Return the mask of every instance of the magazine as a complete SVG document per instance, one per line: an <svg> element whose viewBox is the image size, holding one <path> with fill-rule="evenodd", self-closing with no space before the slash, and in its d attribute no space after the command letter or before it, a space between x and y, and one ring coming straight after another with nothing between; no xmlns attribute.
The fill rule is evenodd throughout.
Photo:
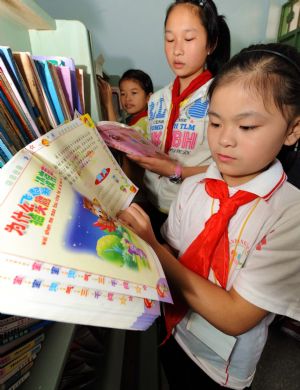
<svg viewBox="0 0 300 390"><path fill-rule="evenodd" d="M0 312L16 315L66 322L129 329L147 329L160 313L159 301L171 302L170 292L160 264L152 248L116 218L117 212L129 205L138 189L124 174L98 132L89 116L84 115L49 132L31 143L15 155L0 171L0 262L0 297Z"/></svg>
<svg viewBox="0 0 300 390"><path fill-rule="evenodd" d="M142 156L153 156L158 153L161 154L164 153L156 147L150 140L146 139L143 135L133 128L123 124L117 122L107 121L101 121L96 124L96 126L100 134L108 146L126 153L131 154Z"/></svg>

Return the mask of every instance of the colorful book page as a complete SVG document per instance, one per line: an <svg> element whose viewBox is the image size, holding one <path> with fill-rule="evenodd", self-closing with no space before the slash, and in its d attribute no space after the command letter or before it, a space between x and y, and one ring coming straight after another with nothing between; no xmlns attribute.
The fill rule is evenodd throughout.
<svg viewBox="0 0 300 390"><path fill-rule="evenodd" d="M131 127L121 124L117 122L106 121L102 121L95 124L101 136L107 145L112 148L119 150L125 153L137 155L142 156L153 156L158 153L163 154L151 141L144 138L138 131Z"/></svg>

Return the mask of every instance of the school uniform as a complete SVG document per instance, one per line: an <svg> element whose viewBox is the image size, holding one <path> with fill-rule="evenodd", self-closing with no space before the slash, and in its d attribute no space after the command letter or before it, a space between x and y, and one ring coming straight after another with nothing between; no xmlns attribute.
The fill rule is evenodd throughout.
<svg viewBox="0 0 300 390"><path fill-rule="evenodd" d="M205 321L201 316L190 311L175 328L172 335L187 354L208 376L221 385L235 389L243 389L251 384L255 373L255 369L267 338L268 328L276 313L300 320L300 191L295 187L286 181L286 176L279 161L276 160L268 169L247 183L235 188L229 188L230 197L239 189L257 194L258 198L240 207L230 221L228 229L230 261L230 268L226 290L233 288L245 299L255 305L270 312L260 323L247 332L235 338L224 334ZM216 164L212 162L206 174L193 176L185 180L180 189L177 197L171 207L168 219L162 228L162 234L166 241L182 255L191 243L203 229L205 223L219 208L218 200L212 198L205 192L204 177L222 180ZM210 269L209 280L218 285L213 271Z"/></svg>
<svg viewBox="0 0 300 390"><path fill-rule="evenodd" d="M207 141L207 129L208 119L207 115L208 103L207 91L210 81L209 81L193 93L185 100L181 103L179 115L174 125L173 132L173 141L169 153L170 158L177 160L183 166L196 166L207 165L212 161L211 154ZM172 90L173 83L151 95L148 105L149 129L149 139L163 151L165 142L166 130L170 114ZM172 201L175 197L181 185L170 182L169 177L163 177L147 170L144 177L144 182L149 200L156 208L165 213L168 213Z"/></svg>

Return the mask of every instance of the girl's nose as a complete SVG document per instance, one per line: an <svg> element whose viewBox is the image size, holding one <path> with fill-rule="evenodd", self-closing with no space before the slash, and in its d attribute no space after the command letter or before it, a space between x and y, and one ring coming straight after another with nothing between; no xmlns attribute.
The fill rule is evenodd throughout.
<svg viewBox="0 0 300 390"><path fill-rule="evenodd" d="M224 127L222 132L220 133L219 142L221 146L226 147L230 146L232 147L236 145L236 140L235 135L233 129L232 129L228 127Z"/></svg>
<svg viewBox="0 0 300 390"><path fill-rule="evenodd" d="M183 53L183 48L181 43L180 42L176 42L174 46L173 52L175 56L182 55Z"/></svg>

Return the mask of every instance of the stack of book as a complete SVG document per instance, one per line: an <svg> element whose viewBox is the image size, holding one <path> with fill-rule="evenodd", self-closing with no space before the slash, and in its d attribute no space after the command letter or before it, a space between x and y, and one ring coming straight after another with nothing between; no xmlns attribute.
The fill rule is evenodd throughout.
<svg viewBox="0 0 300 390"><path fill-rule="evenodd" d="M83 74L82 69L76 68L74 61L70 58L50 56L33 56L28 52L13 52L8 46L0 46L0 168L19 150L35 139L52 129L74 118L74 112L84 113L85 109Z"/></svg>
<svg viewBox="0 0 300 390"><path fill-rule="evenodd" d="M8 315L0 313L0 390L15 389L21 385L30 375L30 370L34 363L34 361L41 349L43 341L45 337L43 330L46 325L48 325L49 321L42 321L37 319Z"/></svg>
<svg viewBox="0 0 300 390"><path fill-rule="evenodd" d="M160 301L172 302L168 285L160 263L153 249L117 218L118 212L130 204L139 189L126 176L116 161L90 117L83 116L48 132L17 153L0 171L0 296L6 296L0 302L0 311L11 314L78 324L137 330L146 330L160 314Z"/></svg>

